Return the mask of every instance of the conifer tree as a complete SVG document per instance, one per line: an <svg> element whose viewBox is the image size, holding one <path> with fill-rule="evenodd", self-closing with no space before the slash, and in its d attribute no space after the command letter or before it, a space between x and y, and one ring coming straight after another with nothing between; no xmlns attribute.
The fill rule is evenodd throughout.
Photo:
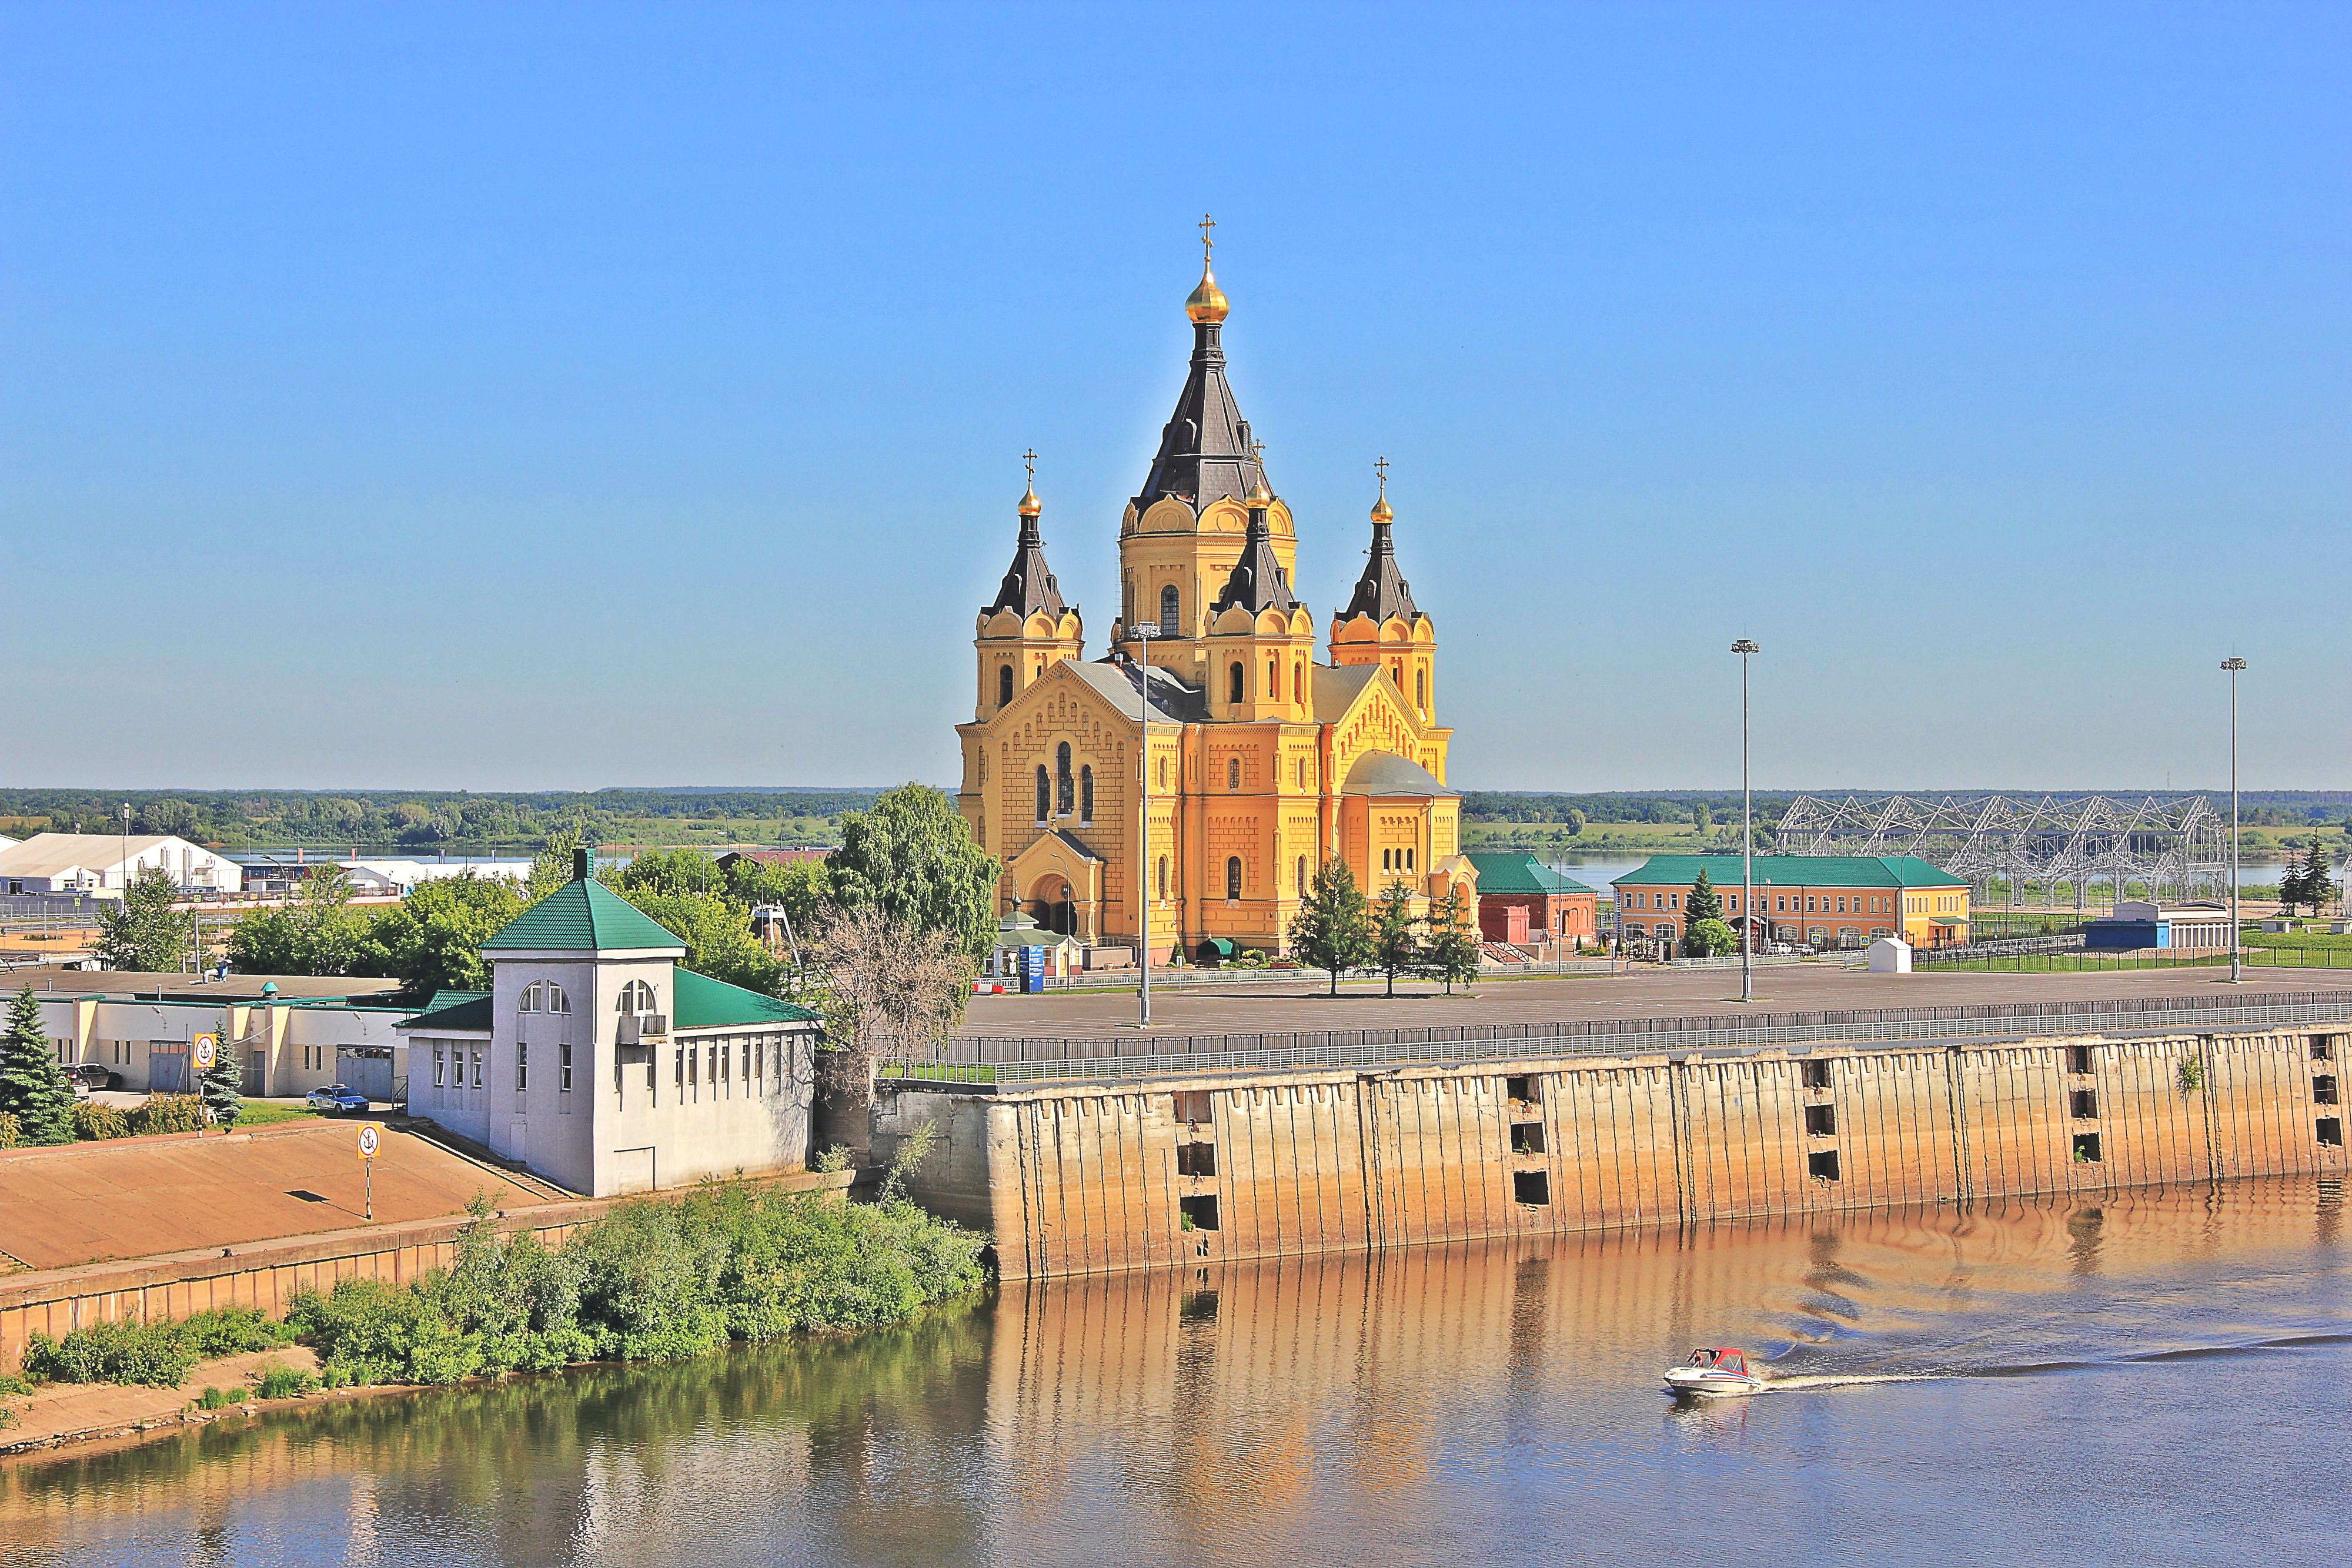
<svg viewBox="0 0 2352 1568"><path fill-rule="evenodd" d="M2279 885L2279 897L2284 914L2290 920L2294 916L2297 906L2306 901L2305 889L2306 873L2305 866L2299 862L2291 862Z"/></svg>
<svg viewBox="0 0 2352 1568"><path fill-rule="evenodd" d="M0 1034L0 1110L16 1117L20 1141L26 1145L65 1145L74 1142L73 1096L45 1033L39 1006L28 986L11 1003L5 1034Z"/></svg>
<svg viewBox="0 0 2352 1568"><path fill-rule="evenodd" d="M1395 978L1401 974L1412 975L1420 973L1426 959L1420 918L1412 908L1413 894L1401 880L1385 887L1373 909L1375 961L1386 977L1386 994L1392 997Z"/></svg>
<svg viewBox="0 0 2352 1568"><path fill-rule="evenodd" d="M1311 967L1328 970L1331 977L1330 994L1336 996L1338 977L1345 970L1366 967L1373 961L1375 954L1369 904L1343 861L1335 855L1318 871L1289 928L1295 956Z"/></svg>
<svg viewBox="0 0 2352 1568"><path fill-rule="evenodd" d="M199 1088L203 1103L215 1125L232 1127L242 1113L242 1071L235 1042L224 1036L217 1045L214 1066L200 1074Z"/></svg>
<svg viewBox="0 0 2352 1568"><path fill-rule="evenodd" d="M1444 979L1449 996L1456 980L1469 984L1479 973L1481 946L1469 921L1470 907L1458 884L1454 884L1432 910L1429 919L1430 935L1426 961L1430 970Z"/></svg>
<svg viewBox="0 0 2352 1568"><path fill-rule="evenodd" d="M2318 915L2323 905L2335 897L2336 890L2329 873L2329 862L2321 843L2318 832L2315 831L2308 843L2305 858L2301 867L2302 900L2309 904L2315 916Z"/></svg>
<svg viewBox="0 0 2352 1568"><path fill-rule="evenodd" d="M1685 907L1685 924L1686 928L1706 920L1724 921L1724 910L1720 897L1713 887L1707 872L1702 867L1687 894Z"/></svg>

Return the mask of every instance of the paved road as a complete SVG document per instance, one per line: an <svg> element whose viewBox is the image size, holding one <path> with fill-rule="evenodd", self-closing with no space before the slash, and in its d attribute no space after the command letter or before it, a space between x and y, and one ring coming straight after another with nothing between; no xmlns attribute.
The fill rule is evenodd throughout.
<svg viewBox="0 0 2352 1568"><path fill-rule="evenodd" d="M2192 997L2220 1004L2280 992L2352 991L2352 971L2249 970L2243 985L2230 986L2225 972L2209 969L2076 975L1915 974L1907 977L1872 976L1860 970L1807 966L1759 970L1755 976L1756 1001L1745 1009L1739 1002L1738 971L1674 971L1647 967L1632 974L1488 981L1473 995L1444 996L1435 986L1402 986L1392 1000L1375 989L1344 988L1335 999L1311 982L1276 991L1257 984L1223 992L1198 988L1154 993L1154 1033L1424 1027L1617 1017L1680 1016L1827 1009L1914 1007L2153 997ZM1136 999L1132 993L983 997L972 998L961 1034L1089 1037L1135 1033Z"/></svg>

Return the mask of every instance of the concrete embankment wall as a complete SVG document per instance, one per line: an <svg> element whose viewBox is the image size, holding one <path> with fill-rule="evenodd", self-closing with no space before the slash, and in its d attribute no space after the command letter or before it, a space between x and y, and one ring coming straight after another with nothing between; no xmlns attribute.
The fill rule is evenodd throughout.
<svg viewBox="0 0 2352 1568"><path fill-rule="evenodd" d="M924 1122L938 1124L942 1145L911 1185L933 1210L995 1232L1001 1271L1011 1279L1545 1233L1669 1225L2345 1169L2338 1077L2349 1036L2296 1030L2107 1040L2097 1038L1841 1047L1727 1058L1586 1057L1360 1070L1298 1070L1125 1082L886 1092L874 1125L877 1155Z"/></svg>

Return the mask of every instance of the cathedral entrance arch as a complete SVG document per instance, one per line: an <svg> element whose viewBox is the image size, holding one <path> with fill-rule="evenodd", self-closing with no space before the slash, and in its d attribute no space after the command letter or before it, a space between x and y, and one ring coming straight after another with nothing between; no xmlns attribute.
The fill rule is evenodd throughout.
<svg viewBox="0 0 2352 1568"><path fill-rule="evenodd" d="M1049 830L1013 857L1007 867L1010 898L1045 932L1092 943L1102 941L1104 862L1070 833Z"/></svg>
<svg viewBox="0 0 2352 1568"><path fill-rule="evenodd" d="M1025 910L1041 930L1061 936L1076 935L1075 899L1068 881L1057 873L1040 879L1032 890Z"/></svg>

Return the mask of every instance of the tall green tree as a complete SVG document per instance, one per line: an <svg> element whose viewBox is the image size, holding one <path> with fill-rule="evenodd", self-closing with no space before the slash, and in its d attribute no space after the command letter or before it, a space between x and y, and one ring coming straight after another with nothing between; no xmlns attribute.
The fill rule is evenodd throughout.
<svg viewBox="0 0 2352 1568"><path fill-rule="evenodd" d="M575 823L551 832L535 857L523 894L525 907L537 904L572 879L574 852L588 844L584 824Z"/></svg>
<svg viewBox="0 0 2352 1568"><path fill-rule="evenodd" d="M1720 919L1708 919L1693 923L1685 927L1683 946L1686 956L1706 957L1727 956L1737 952L1737 937L1727 923Z"/></svg>
<svg viewBox="0 0 2352 1568"><path fill-rule="evenodd" d="M1383 890L1372 907L1374 963L1385 975L1387 996L1394 996L1394 982L1400 974L1412 976L1421 974L1426 957L1420 916L1413 911L1413 894L1402 882L1392 882Z"/></svg>
<svg viewBox="0 0 2352 1568"><path fill-rule="evenodd" d="M289 904L247 913L231 930L227 945L232 963L240 973L340 977L365 971L370 923L350 905L351 887L341 868L324 864L305 878Z"/></svg>
<svg viewBox="0 0 2352 1568"><path fill-rule="evenodd" d="M190 961L193 952L193 917L172 908L179 894L168 875L158 867L140 869L122 898L112 907L101 907L98 915L100 931L97 951L108 968L144 972L178 972Z"/></svg>
<svg viewBox="0 0 2352 1568"><path fill-rule="evenodd" d="M2309 904L2315 916L2320 914L2323 906L2336 897L2336 890L2330 873L2328 858L2321 844L2319 834L2315 831L2307 843L2305 857L2300 866L2302 901Z"/></svg>
<svg viewBox="0 0 2352 1568"><path fill-rule="evenodd" d="M488 988L488 971L480 951L483 943L523 910L522 894L511 883L469 873L424 883L398 904L377 914L368 927L359 967L362 971L401 978L404 1000L420 1004L443 988L475 990Z"/></svg>
<svg viewBox="0 0 2352 1568"><path fill-rule="evenodd" d="M1426 947L1426 961L1429 970L1443 978L1449 996L1455 982L1473 983L1479 973L1481 950L1469 904L1459 884L1451 885L1444 898L1433 904L1429 918L1429 936Z"/></svg>
<svg viewBox="0 0 2352 1568"><path fill-rule="evenodd" d="M243 1066L236 1043L224 1033L219 1041L214 1065L200 1075L197 1087L205 1107L215 1124L226 1127L233 1126L242 1113Z"/></svg>
<svg viewBox="0 0 2352 1568"><path fill-rule="evenodd" d="M74 1142L73 1096L45 1032L39 1005L28 986L11 1003L5 1035L0 1035L0 1110L17 1118L19 1141L27 1145L66 1145Z"/></svg>
<svg viewBox="0 0 2352 1568"><path fill-rule="evenodd" d="M913 928L945 931L975 963L987 954L994 940L999 861L980 849L951 800L940 790L913 783L883 793L868 811L848 813L843 820L843 846L826 860L834 903L845 909L876 907Z"/></svg>
<svg viewBox="0 0 2352 1568"><path fill-rule="evenodd" d="M1370 967L1376 955L1369 904L1344 862L1336 855L1326 862L1314 879L1291 924L1288 933L1295 955L1311 967L1327 970L1331 977L1330 993L1336 997L1337 981L1341 972Z"/></svg>
<svg viewBox="0 0 2352 1568"><path fill-rule="evenodd" d="M1567 833L1570 837L1578 836L1583 831L1588 821L1586 814L1580 810L1570 807L1564 814Z"/></svg>
<svg viewBox="0 0 2352 1568"><path fill-rule="evenodd" d="M747 913L719 894L658 892L652 888L617 888L624 897L677 937L687 949L685 966L697 973L766 994L776 994L782 977L780 961L752 935Z"/></svg>
<svg viewBox="0 0 2352 1568"><path fill-rule="evenodd" d="M1715 889L1706 869L1702 867L1685 896L1684 913L1686 925L1707 920L1723 922L1725 914L1720 896Z"/></svg>
<svg viewBox="0 0 2352 1568"><path fill-rule="evenodd" d="M728 895L728 880L712 857L697 848L651 849L636 855L610 879L615 889L626 893L640 891L659 894Z"/></svg>

